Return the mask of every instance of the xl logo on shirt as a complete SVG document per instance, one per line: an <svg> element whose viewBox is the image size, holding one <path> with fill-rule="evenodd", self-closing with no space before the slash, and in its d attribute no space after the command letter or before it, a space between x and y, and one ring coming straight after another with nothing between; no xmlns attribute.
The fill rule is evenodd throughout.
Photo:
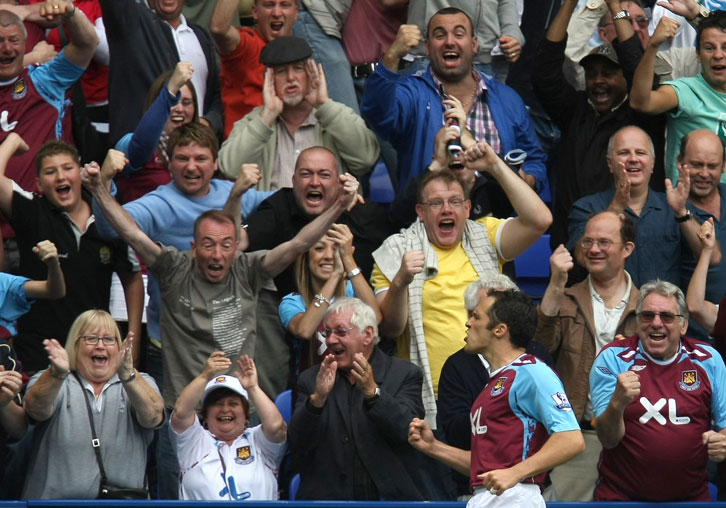
<svg viewBox="0 0 726 508"><path fill-rule="evenodd" d="M8 111L3 110L0 114L0 128L5 132L9 132L15 129L18 122L15 121L8 123Z"/></svg>
<svg viewBox="0 0 726 508"><path fill-rule="evenodd" d="M659 425L666 425L668 420L675 425L684 425L690 423L690 417L677 415L676 400L672 398L667 399L661 398L652 404L646 397L641 397L639 401L646 411L639 419L640 424L645 424L653 418ZM660 412L665 406L667 402L668 408L667 415L669 420Z"/></svg>
<svg viewBox="0 0 726 508"><path fill-rule="evenodd" d="M482 435L486 433L488 429L486 425L481 426L480 420L482 409L480 406L473 414L470 414L471 431L473 435Z"/></svg>

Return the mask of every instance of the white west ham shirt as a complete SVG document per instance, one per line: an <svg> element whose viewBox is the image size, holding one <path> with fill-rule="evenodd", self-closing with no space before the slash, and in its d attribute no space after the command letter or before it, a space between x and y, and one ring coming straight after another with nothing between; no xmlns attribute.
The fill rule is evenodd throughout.
<svg viewBox="0 0 726 508"><path fill-rule="evenodd" d="M204 429L195 415L195 422L182 434L172 433L176 447L180 468L180 500L275 500L279 498L277 477L278 469L286 449L286 443L272 443L265 438L261 425L248 429L236 439L232 446L216 439L208 430Z"/></svg>

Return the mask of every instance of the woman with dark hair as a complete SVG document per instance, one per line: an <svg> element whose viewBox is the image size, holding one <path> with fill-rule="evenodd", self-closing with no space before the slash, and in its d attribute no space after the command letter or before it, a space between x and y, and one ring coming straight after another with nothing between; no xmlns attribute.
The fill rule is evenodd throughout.
<svg viewBox="0 0 726 508"><path fill-rule="evenodd" d="M134 132L124 135L117 143L115 148L125 154L129 161L117 180L121 202L126 203L134 200L162 185L170 182L171 178L167 168L169 162L166 147L168 138L172 131L182 125L199 120L196 106L197 102L196 91L191 81L193 70L190 62L179 62L173 71L168 71L162 74L152 83L147 94L145 106L146 111Z"/></svg>
<svg viewBox="0 0 726 508"><path fill-rule="evenodd" d="M177 399L170 423L179 461L181 482L179 497L186 500L278 500L277 471L286 450L286 425L274 402L259 388L255 362L245 354L236 362L240 370L233 375L219 375L230 368L232 362L217 350L210 356L203 372L188 384ZM248 428L250 400L253 404L262 424ZM194 410L201 400L202 411L197 415Z"/></svg>
<svg viewBox="0 0 726 508"><path fill-rule="evenodd" d="M325 349L325 341L319 333L324 313L336 297L356 297L367 303L375 312L379 324L381 320L381 314L374 294L354 259L353 235L348 227L342 224L333 224L327 234L310 249L296 260L295 269L298 292L288 294L282 300L279 307L279 313L282 324L294 336L305 341L301 346L299 371L320 362Z"/></svg>

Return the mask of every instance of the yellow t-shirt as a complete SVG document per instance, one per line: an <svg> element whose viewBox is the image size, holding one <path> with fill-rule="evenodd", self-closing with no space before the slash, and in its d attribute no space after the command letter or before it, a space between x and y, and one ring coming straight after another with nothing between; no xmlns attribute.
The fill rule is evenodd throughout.
<svg viewBox="0 0 726 508"><path fill-rule="evenodd" d="M437 276L424 282L423 289L423 317L426 345L434 387L434 394L438 396L438 383L442 366L448 357L463 347L466 328L467 313L465 308L463 295L467 286L479 278L462 245L458 244L454 249L442 249L432 245L437 255L439 270ZM478 220L488 228L489 239L497 250L500 270L504 260L499 254L498 233L505 220L486 217ZM390 286L390 281L383 275L378 266L374 265L371 282L376 292L386 289ZM410 361L410 339L407 327L398 340L398 356Z"/></svg>

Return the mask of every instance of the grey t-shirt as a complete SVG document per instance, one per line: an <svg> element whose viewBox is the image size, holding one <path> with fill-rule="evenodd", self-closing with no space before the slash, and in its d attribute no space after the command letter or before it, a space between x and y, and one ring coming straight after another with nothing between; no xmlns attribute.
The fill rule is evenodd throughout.
<svg viewBox="0 0 726 508"><path fill-rule="evenodd" d="M234 372L240 353L254 356L255 330L255 312L258 293L269 277L261 266L267 251L237 254L230 272L222 282L214 283L207 280L199 273L191 251L180 252L175 247L164 246L162 253L150 269L160 286L162 302L161 319L161 331L163 347L164 400L167 408L173 408L177 397L188 383L202 372L211 353L217 350L223 351L232 362Z"/></svg>

